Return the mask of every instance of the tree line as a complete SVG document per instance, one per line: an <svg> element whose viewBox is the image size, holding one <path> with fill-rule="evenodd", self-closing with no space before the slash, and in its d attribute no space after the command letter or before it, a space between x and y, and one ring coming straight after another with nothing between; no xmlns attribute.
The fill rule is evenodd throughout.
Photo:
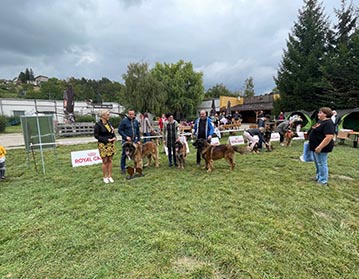
<svg viewBox="0 0 359 279"><path fill-rule="evenodd" d="M126 73L121 76L125 84L112 81L106 78L100 80L82 79L71 78L67 80L63 80L55 78L51 78L40 86L36 86L26 81L33 81L33 73L32 69L20 73L18 77L23 83L17 88L19 98L57 100L63 98L64 92L70 83L73 89L75 101L87 101L95 104L99 104L103 102L118 102L127 108L131 108L141 112L149 112L159 115L165 112L172 112L178 119L183 118L194 117L196 113L196 109L203 99L217 98L220 96L254 95L254 84L252 76L245 81L245 88L243 92L239 91L233 92L228 89L222 84L217 84L205 92L202 78L203 74L194 70L191 62L186 62L181 60L176 63L156 63L152 69L148 63L142 62L129 64ZM25 76L24 81L20 78Z"/></svg>
<svg viewBox="0 0 359 279"><path fill-rule="evenodd" d="M337 109L359 107L359 43L358 8L346 0L341 0L341 7L335 10L337 22L332 26L322 7L322 3L317 0L304 0L304 5L299 11L298 18L295 22L287 41L287 47L284 51L275 79L276 87L272 91L280 94L280 98L275 102L274 114L284 111L290 111L302 109L310 111L322 106L327 106ZM15 90L18 96L24 98L51 99L62 99L68 84L72 84L75 101L90 101L94 103L109 102L117 102L127 107L143 112L151 112L158 115L164 112L173 112L177 118L183 118L195 115L197 106L204 99L217 98L222 95L229 96L255 96L253 77L247 78L242 90L232 92L221 83L214 85L205 92L203 82L203 73L194 71L192 63L181 60L176 63L156 63L151 69L149 64L144 62L132 63L128 65L127 72L121 76L125 84L109 80L105 77L100 80L70 78L66 81L51 77L48 82L38 87L25 83L35 78L32 69L20 73L19 79L24 81L19 90L0 87L0 98L6 96L7 92Z"/></svg>
<svg viewBox="0 0 359 279"><path fill-rule="evenodd" d="M316 0L305 0L303 8L299 12L298 20L295 22L287 41L287 48L284 52L275 82L277 87L275 91L280 93L281 98L275 103L275 114L282 110L291 111L301 109L310 111L322 106L327 106L337 109L359 107L359 43L358 10L352 3L345 0L341 0L341 9L335 9L337 23L332 26L320 3Z"/></svg>

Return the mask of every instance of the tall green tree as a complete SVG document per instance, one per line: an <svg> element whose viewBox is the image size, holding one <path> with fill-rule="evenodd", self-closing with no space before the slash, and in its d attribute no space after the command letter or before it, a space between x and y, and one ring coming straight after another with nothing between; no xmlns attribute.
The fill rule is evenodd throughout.
<svg viewBox="0 0 359 279"><path fill-rule="evenodd" d="M214 98L218 98L221 96L235 96L235 94L229 90L226 86L221 83L220 84L216 84L216 85L212 87L207 90L204 97L207 99Z"/></svg>
<svg viewBox="0 0 359 279"><path fill-rule="evenodd" d="M204 89L202 77L204 75L200 72L195 72L192 63L181 60L176 63L171 64L163 63L165 64L157 63L151 72L154 76L162 85L163 92L167 97L164 108L165 108L172 112L176 117L180 119L195 115L198 104L203 100L204 94Z"/></svg>
<svg viewBox="0 0 359 279"><path fill-rule="evenodd" d="M304 6L299 12L298 20L295 24L287 41L287 48L284 52L275 82L281 96L280 105L283 110L288 111L299 109L312 110L326 103L326 93L323 87L323 75L321 69L328 45L327 45L329 33L329 23L321 5L317 0L304 0Z"/></svg>
<svg viewBox="0 0 359 279"><path fill-rule="evenodd" d="M122 76L125 82L125 92L124 105L129 108L132 108L138 111L143 112L150 112L158 115L162 112L160 110L164 107L166 99L166 95L162 88L162 85L160 81L153 77L149 69L149 65L146 63L131 63L128 67L127 73Z"/></svg>
<svg viewBox="0 0 359 279"><path fill-rule="evenodd" d="M341 6L341 10L334 10L338 19L338 23L334 27L334 35L331 48L325 60L325 64L322 70L324 74L324 82L330 97L328 99L333 107L338 108L346 108L359 107L359 38L359 34L357 26L358 20L358 16L352 3L348 4L346 0L342 0Z"/></svg>
<svg viewBox="0 0 359 279"><path fill-rule="evenodd" d="M245 80L244 91L243 93L245 97L250 97L255 95L254 85L254 81L252 77L251 76Z"/></svg>
<svg viewBox="0 0 359 279"><path fill-rule="evenodd" d="M22 84L23 82L23 84L26 83L26 76L24 72L20 72L18 77Z"/></svg>
<svg viewBox="0 0 359 279"><path fill-rule="evenodd" d="M51 78L48 80L49 81L42 84L40 90L38 99L39 98L53 100L59 100L63 99L63 93L66 88L66 86L65 82L56 78Z"/></svg>
<svg viewBox="0 0 359 279"><path fill-rule="evenodd" d="M34 81L35 79L34 74L32 69L30 67L29 74L29 81Z"/></svg>

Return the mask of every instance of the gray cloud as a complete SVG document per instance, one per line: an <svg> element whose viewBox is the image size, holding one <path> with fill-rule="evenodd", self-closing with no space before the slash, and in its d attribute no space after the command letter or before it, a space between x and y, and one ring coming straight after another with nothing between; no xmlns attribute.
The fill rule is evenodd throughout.
<svg viewBox="0 0 359 279"><path fill-rule="evenodd" d="M205 86L209 88L217 83L222 83L232 90L242 89L246 77L253 76L257 94L269 92L274 86L273 78L281 59L288 35L298 15L298 11L303 5L302 0L283 1L279 0L142 0L76 0L70 1L58 0L48 1L44 0L16 1L4 0L0 12L0 78L12 78L26 68L32 68L36 74L67 78L72 76L98 79L105 77L122 82L121 77L126 71L128 63L143 61L153 65L157 62L173 63L181 59L192 62L196 70L203 71ZM339 7L338 0L324 1L326 13L333 17L334 2Z"/></svg>

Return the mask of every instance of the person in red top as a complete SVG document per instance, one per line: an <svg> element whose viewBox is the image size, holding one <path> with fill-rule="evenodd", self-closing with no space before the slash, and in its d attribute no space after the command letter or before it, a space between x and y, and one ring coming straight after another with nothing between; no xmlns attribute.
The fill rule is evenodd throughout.
<svg viewBox="0 0 359 279"><path fill-rule="evenodd" d="M158 124L161 132L163 132L164 121L165 123L167 120L166 116L164 115L166 114L162 114L162 117L159 119Z"/></svg>

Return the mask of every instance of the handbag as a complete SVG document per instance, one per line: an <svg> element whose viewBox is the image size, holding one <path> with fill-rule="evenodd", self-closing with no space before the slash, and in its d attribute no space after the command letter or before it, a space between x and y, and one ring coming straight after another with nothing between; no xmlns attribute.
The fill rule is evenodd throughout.
<svg viewBox="0 0 359 279"><path fill-rule="evenodd" d="M310 162L314 161L313 151L310 150L309 143L308 141L305 141L303 145L303 153L300 157L300 160L303 162Z"/></svg>

